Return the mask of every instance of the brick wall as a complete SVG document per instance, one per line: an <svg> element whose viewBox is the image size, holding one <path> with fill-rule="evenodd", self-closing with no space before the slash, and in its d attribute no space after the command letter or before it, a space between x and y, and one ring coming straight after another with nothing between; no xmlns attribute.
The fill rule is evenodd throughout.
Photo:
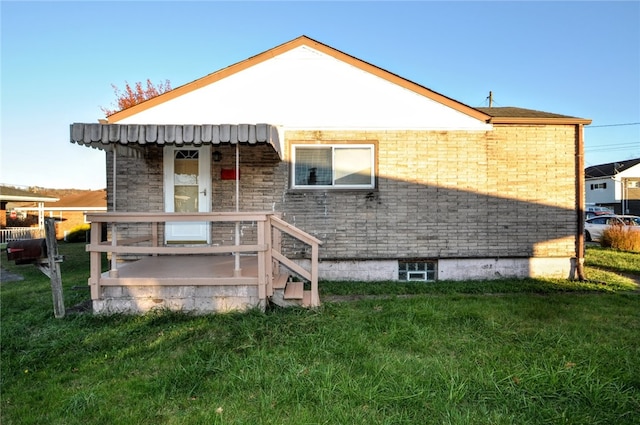
<svg viewBox="0 0 640 425"><path fill-rule="evenodd" d="M109 212L117 211L130 212L164 212L163 187L163 175L162 148L155 145L145 146L144 155L140 158L129 157L119 154L116 159L117 170L116 177L116 190L114 199L113 182L113 153L108 151L106 160L107 188L107 208ZM151 226L147 224L120 224L117 229L123 235L131 237L151 235Z"/></svg>
<svg viewBox="0 0 640 425"><path fill-rule="evenodd" d="M576 231L574 157L575 134L573 126L498 126L491 132L426 132L404 131L366 132L298 132L286 134L289 143L304 142L377 141L378 189L370 191L288 191L284 193L284 218L325 241L321 251L324 259L403 258L507 257L514 256L572 257L575 252L574 236Z"/></svg>
<svg viewBox="0 0 640 425"><path fill-rule="evenodd" d="M283 212L284 219L322 240L321 259L334 259L532 257L571 257L575 255L575 126L503 125L489 132L435 131L380 131L376 132L334 131L291 131L286 133L286 157L292 143L332 143L365 141L376 145L378 186L373 190L289 190L289 162L280 160L270 146L240 146L240 210ZM162 148L148 146L144 159L118 157L117 209L121 211L163 211ZM235 146L214 146L222 155L222 162L212 162L212 211L235 211L235 181L221 179L221 169L232 169L235 164ZM108 186L112 189L110 155L108 155ZM111 212L113 203L110 189L109 208Z"/></svg>
<svg viewBox="0 0 640 425"><path fill-rule="evenodd" d="M154 211L162 212L164 203L162 198L163 190L162 148L155 145L145 146L144 157L136 158L118 155L116 159L117 169L115 202L117 211L140 212ZM113 153L108 151L106 163L107 183L108 189L107 206L109 211L114 211L113 174Z"/></svg>
<svg viewBox="0 0 640 425"><path fill-rule="evenodd" d="M84 213L83 211L54 211L51 213L46 213L46 217L47 216L55 217L57 219L55 228L56 230L56 239L62 239L66 236L64 235L77 227L85 224Z"/></svg>

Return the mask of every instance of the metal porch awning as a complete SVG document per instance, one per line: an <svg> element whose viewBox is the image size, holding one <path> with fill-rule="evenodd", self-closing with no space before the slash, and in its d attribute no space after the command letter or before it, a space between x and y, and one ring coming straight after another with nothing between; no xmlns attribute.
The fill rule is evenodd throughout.
<svg viewBox="0 0 640 425"><path fill-rule="evenodd" d="M270 144L282 160L282 153L277 128L269 124L227 124L215 125L211 124L193 125L181 124L177 125L127 124L73 123L70 127L70 142L103 150L110 150L115 148L132 156L138 156L141 148L148 144L164 145L187 146L230 144L234 145L241 144Z"/></svg>

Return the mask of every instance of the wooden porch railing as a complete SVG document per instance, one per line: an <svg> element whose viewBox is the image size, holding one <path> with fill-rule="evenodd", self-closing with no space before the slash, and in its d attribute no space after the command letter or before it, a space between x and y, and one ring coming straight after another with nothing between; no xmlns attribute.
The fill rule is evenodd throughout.
<svg viewBox="0 0 640 425"><path fill-rule="evenodd" d="M225 212L203 213L142 213L113 212L111 213L87 213L87 220L91 222L91 239L86 249L90 254L90 274L89 283L91 287L92 299L98 299L103 267L102 260L102 253L109 253L111 258L108 276L112 278L118 278L119 258L126 254L143 256L154 255L233 254L238 256L242 253L256 254L258 265L258 294L262 301L273 294L274 275L278 275L281 265L310 282L310 307L320 306L318 287L318 265L320 240L279 218L272 212ZM235 244L215 245L166 245L160 239L162 225L172 222L210 222L210 232L214 232L218 223L236 223L236 228L242 223L256 223L255 240L248 244L238 239ZM308 270L283 254L281 244L283 232L311 248L310 266ZM138 236L123 238L119 228L125 225L137 224L150 224L150 233ZM109 226L111 239L106 241L101 240L105 226ZM241 271L237 268L230 279L241 277ZM135 233L141 233L138 228Z"/></svg>

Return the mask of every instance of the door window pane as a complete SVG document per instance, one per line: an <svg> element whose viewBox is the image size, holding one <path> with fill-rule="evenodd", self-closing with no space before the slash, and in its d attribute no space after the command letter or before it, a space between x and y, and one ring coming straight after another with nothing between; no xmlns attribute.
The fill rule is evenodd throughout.
<svg viewBox="0 0 640 425"><path fill-rule="evenodd" d="M198 212L198 151L194 150L180 150L175 152L174 167L174 208L175 212Z"/></svg>

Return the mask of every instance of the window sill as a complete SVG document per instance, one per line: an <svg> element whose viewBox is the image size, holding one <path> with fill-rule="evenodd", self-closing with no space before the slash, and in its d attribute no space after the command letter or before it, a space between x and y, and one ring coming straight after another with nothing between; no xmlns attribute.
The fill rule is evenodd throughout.
<svg viewBox="0 0 640 425"><path fill-rule="evenodd" d="M361 193L378 192L378 188L328 188L289 188L286 193L319 193L323 192L328 193Z"/></svg>

